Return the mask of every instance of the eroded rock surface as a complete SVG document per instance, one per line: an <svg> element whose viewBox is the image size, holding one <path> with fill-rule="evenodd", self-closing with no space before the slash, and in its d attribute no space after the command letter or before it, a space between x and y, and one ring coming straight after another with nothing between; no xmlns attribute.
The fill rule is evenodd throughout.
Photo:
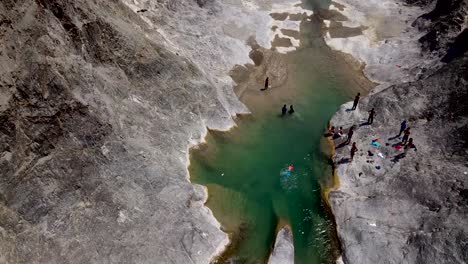
<svg viewBox="0 0 468 264"><path fill-rule="evenodd" d="M268 264L294 264L294 248L293 237L291 229L289 226L285 226L278 232L275 243L273 252L271 254L269 259Z"/></svg>
<svg viewBox="0 0 468 264"><path fill-rule="evenodd" d="M142 18L120 1L74 1L33 0L0 2L0 263L206 263L227 244L227 237L204 204L206 197L204 188L190 184L187 173L187 147L201 141L207 126L224 129L234 124L230 115L242 107L236 98L225 94L222 82L218 83L190 60L167 48L167 39L150 28ZM186 1L197 13L209 12L198 7L210 1Z"/></svg>
<svg viewBox="0 0 468 264"><path fill-rule="evenodd" d="M418 39L422 44L421 59L413 64L426 63L420 76L409 82L394 81L391 85L378 89L361 101L356 111L350 111L352 103L344 104L331 121L331 126L356 127L352 142L356 142L359 150L354 159L350 160L350 145L343 145L343 139L335 140L336 152L334 163L340 179L340 187L330 193L330 201L336 220L339 238L342 244L344 263L468 263L468 198L468 142L466 137L468 130L468 57L459 49L467 39L462 31L466 24L466 1L438 1L433 10L417 19L433 19L424 29L425 36L445 23L449 23L447 31L437 32L437 40L426 37ZM407 120L416 148L396 149L402 138L398 136L402 120ZM457 56L452 56L449 64L433 63L428 65L425 56L440 60L453 47L458 48ZM377 114L372 125L367 124L368 110L376 109ZM458 20L459 16L454 16L452 21L447 15L464 13L464 20ZM381 146L371 146L372 141L377 139ZM431 1L417 1L417 4L424 5ZM433 14L439 14L439 19ZM436 11L442 6L443 10Z"/></svg>

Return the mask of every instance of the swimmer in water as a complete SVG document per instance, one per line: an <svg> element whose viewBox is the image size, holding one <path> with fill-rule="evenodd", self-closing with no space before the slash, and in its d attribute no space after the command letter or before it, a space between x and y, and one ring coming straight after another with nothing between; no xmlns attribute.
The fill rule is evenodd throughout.
<svg viewBox="0 0 468 264"><path fill-rule="evenodd" d="M288 167L288 171L292 172L294 168L293 164L290 164Z"/></svg>

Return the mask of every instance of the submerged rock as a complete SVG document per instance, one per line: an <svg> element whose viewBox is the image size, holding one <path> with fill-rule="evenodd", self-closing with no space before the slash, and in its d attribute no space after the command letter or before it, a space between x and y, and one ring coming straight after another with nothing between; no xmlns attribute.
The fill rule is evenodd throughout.
<svg viewBox="0 0 468 264"><path fill-rule="evenodd" d="M268 264L294 264L294 248L293 237L291 229L289 226L285 226L278 232L273 252L271 254L269 259Z"/></svg>

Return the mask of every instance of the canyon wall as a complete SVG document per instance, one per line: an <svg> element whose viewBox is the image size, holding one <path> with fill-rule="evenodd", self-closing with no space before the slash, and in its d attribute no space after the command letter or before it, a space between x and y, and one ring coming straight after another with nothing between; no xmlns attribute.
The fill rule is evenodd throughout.
<svg viewBox="0 0 468 264"><path fill-rule="evenodd" d="M228 78L206 73L207 69L194 63L195 57L189 50L184 53L142 15L149 10L134 10L122 1L78 0L55 1L51 0L4 0L0 5L0 263L206 263L228 243L228 239L204 204L207 197L203 187L192 185L187 178L188 147L203 140L207 126L216 129L226 129L233 125L232 115L246 110L233 94ZM189 10L200 17L199 22L209 24L215 8L209 1L154 1L153 12L158 12L169 21ZM232 40L233 48L242 47Z"/></svg>
<svg viewBox="0 0 468 264"><path fill-rule="evenodd" d="M403 29L400 37L413 30L420 31L418 38L408 40L420 46L420 55L416 57L407 56L412 63L391 66L397 71L418 73L386 80L360 102L357 110L351 111L352 102L343 105L331 120L331 125L348 128L354 125L355 131L352 142L356 142L359 150L353 160L350 160L350 145L344 145L340 139L335 140L336 152L334 162L341 185L329 195L343 251L343 263L468 263L468 226L466 222L468 215L468 137L468 58L465 53L468 47L467 34L467 1L411 1L396 3L404 8L408 5L419 5L425 13L408 22L412 28ZM416 148L396 149L402 140L398 135L402 120L407 120ZM373 124L367 124L368 113L374 107L376 112ZM395 45L405 57L407 45ZM383 75L390 69L382 65ZM377 140L381 146L370 145ZM393 40L382 40L384 44Z"/></svg>

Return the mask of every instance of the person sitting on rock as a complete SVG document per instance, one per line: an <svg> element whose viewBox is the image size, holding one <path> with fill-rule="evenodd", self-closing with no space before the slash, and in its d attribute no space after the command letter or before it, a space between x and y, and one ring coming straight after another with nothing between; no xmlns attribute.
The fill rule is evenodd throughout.
<svg viewBox="0 0 468 264"><path fill-rule="evenodd" d="M333 139L336 139L342 137L344 133L343 134L343 129L341 126L333 135Z"/></svg>
<svg viewBox="0 0 468 264"><path fill-rule="evenodd" d="M343 136L344 132L343 133L343 129L341 126L336 134L338 138L339 137Z"/></svg>

